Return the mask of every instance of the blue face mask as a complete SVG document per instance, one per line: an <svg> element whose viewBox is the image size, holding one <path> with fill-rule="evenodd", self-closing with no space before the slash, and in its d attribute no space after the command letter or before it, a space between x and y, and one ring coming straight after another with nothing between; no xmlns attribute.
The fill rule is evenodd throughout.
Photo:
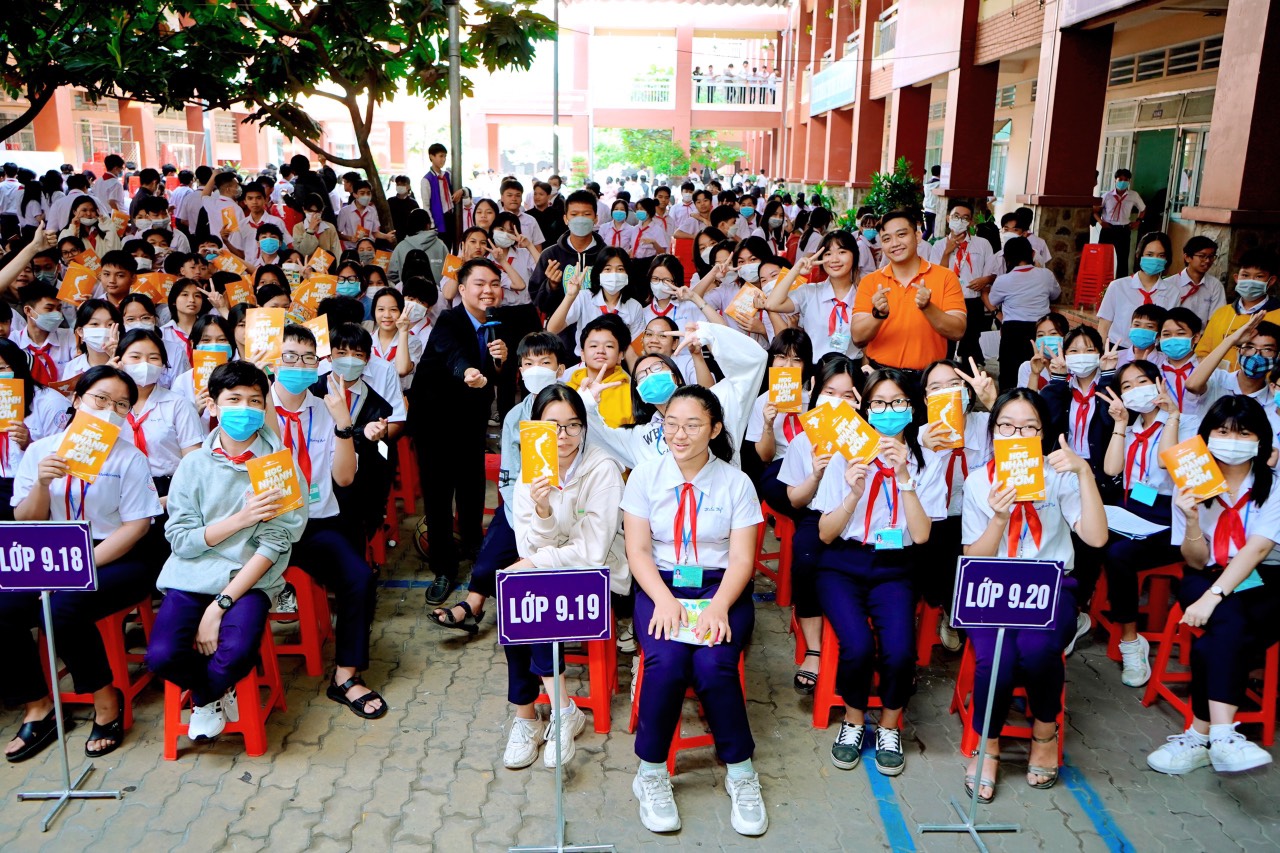
<svg viewBox="0 0 1280 853"><path fill-rule="evenodd" d="M219 343L213 344L202 344L195 347L196 351L211 352L219 352L224 354L229 361L232 356L232 349L230 344Z"/></svg>
<svg viewBox="0 0 1280 853"><path fill-rule="evenodd" d="M620 210L615 210L611 212L611 217L614 222L623 223L627 217L626 211Z"/></svg>
<svg viewBox="0 0 1280 853"><path fill-rule="evenodd" d="M874 242L879 234L875 228L866 228L862 230L862 234L867 242Z"/></svg>
<svg viewBox="0 0 1280 853"><path fill-rule="evenodd" d="M278 252L280 245L280 240L273 237L266 237L259 241L260 251L264 254L273 255Z"/></svg>
<svg viewBox="0 0 1280 853"><path fill-rule="evenodd" d="M1163 338L1160 343L1160 351L1168 358L1175 361L1186 358L1192 352L1192 339L1180 337Z"/></svg>
<svg viewBox="0 0 1280 853"><path fill-rule="evenodd" d="M740 208L740 215L745 218L749 218L753 216L756 212L754 207L750 206L744 206Z"/></svg>
<svg viewBox="0 0 1280 853"><path fill-rule="evenodd" d="M645 222L648 218L647 212L642 209L635 211L635 215L637 222Z"/></svg>
<svg viewBox="0 0 1280 853"><path fill-rule="evenodd" d="M204 254L205 259L210 262L214 261L218 256L219 253L215 251L211 251Z"/></svg>
<svg viewBox="0 0 1280 853"><path fill-rule="evenodd" d="M1128 335L1129 339L1133 347L1137 349L1147 349L1154 345L1156 338L1156 332L1150 329L1138 328L1130 328Z"/></svg>
<svg viewBox="0 0 1280 853"><path fill-rule="evenodd" d="M336 293L340 296L351 297L359 297L361 294L361 284L357 281L355 282L338 282L336 289Z"/></svg>
<svg viewBox="0 0 1280 853"><path fill-rule="evenodd" d="M0 379L12 379L16 377L13 371L0 371Z"/></svg>
<svg viewBox="0 0 1280 853"><path fill-rule="evenodd" d="M264 410L247 406L219 407L219 427L232 439L236 441L245 441L252 437L264 425Z"/></svg>
<svg viewBox="0 0 1280 853"><path fill-rule="evenodd" d="M1061 351L1063 340L1062 336L1040 336L1035 339L1036 346L1044 350L1049 356L1057 356Z"/></svg>
<svg viewBox="0 0 1280 853"><path fill-rule="evenodd" d="M1164 272L1168 264L1167 258L1143 257L1139 259L1139 264L1142 271L1148 275L1155 276Z"/></svg>
<svg viewBox="0 0 1280 853"><path fill-rule="evenodd" d="M1241 357L1239 361L1240 368L1249 378L1256 379L1263 377L1272 369L1276 362L1276 358L1263 356L1257 353Z"/></svg>
<svg viewBox="0 0 1280 853"><path fill-rule="evenodd" d="M1127 180L1117 180L1115 183L1115 188L1120 191L1126 191L1129 187L1131 183Z"/></svg>
<svg viewBox="0 0 1280 853"><path fill-rule="evenodd" d="M298 394L303 392L318 380L318 368L294 367L285 366L278 369L276 376L277 381L292 394Z"/></svg>
<svg viewBox="0 0 1280 853"><path fill-rule="evenodd" d="M888 409L882 412L870 413L868 417L868 423L882 435L890 437L900 434L911 422L913 418L912 411L897 412Z"/></svg>
<svg viewBox="0 0 1280 853"><path fill-rule="evenodd" d="M637 384L637 390L643 402L652 405L661 405L667 403L673 395L678 387L671 373L665 372L649 374Z"/></svg>

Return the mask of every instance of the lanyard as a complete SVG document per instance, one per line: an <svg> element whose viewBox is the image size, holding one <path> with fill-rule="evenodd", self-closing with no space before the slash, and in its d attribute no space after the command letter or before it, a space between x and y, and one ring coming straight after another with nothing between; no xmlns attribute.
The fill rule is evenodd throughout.
<svg viewBox="0 0 1280 853"><path fill-rule="evenodd" d="M675 555L677 564L683 564L682 555L687 555L692 545L693 559L698 560L697 545L697 522L703 495L698 496L695 502L693 495L695 488L691 483L684 483L679 488L679 497L673 527L673 539L675 547ZM688 519L688 529L685 524L686 515Z"/></svg>
<svg viewBox="0 0 1280 853"><path fill-rule="evenodd" d="M85 501L88 489L90 484L82 480L79 480L68 475L66 479L65 500L66 514L67 520L85 520ZM80 490L79 505L77 506L73 498L72 485L73 480L79 483Z"/></svg>
<svg viewBox="0 0 1280 853"><path fill-rule="evenodd" d="M890 516L889 527L896 528L898 515L898 491L893 469L881 463L879 459L874 459L873 463L877 470L873 477L867 503L867 507L864 523L864 534L863 545L870 541L872 517L877 496L883 483L888 483L884 491L886 505Z"/></svg>

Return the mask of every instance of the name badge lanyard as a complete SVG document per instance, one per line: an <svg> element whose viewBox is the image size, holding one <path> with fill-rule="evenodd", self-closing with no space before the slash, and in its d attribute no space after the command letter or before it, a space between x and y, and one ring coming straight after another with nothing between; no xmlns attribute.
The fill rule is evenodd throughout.
<svg viewBox="0 0 1280 853"><path fill-rule="evenodd" d="M896 482L891 480L892 469L880 468L878 460L876 460L878 470L874 480L873 490L868 502L866 514L864 521L864 536L863 543L867 545L871 536L871 525L877 493L882 482L891 481L884 490L884 499L890 517L889 528L896 529L899 503L896 498L897 487ZM888 475L884 474L887 469L891 473Z"/></svg>
<svg viewBox="0 0 1280 853"><path fill-rule="evenodd" d="M1153 472L1155 468L1155 456L1159 449L1158 442L1164 426L1164 422L1157 422L1158 426L1144 439L1136 439L1130 446L1125 472L1126 478L1126 488L1132 488L1135 484L1133 473L1134 462L1138 462L1138 471L1137 484L1146 484L1148 472ZM1144 445L1143 453L1138 453L1139 444Z"/></svg>
<svg viewBox="0 0 1280 853"><path fill-rule="evenodd" d="M69 475L66 478L65 501L66 516L68 520L85 520L86 509L85 504L87 492L90 484ZM78 507L74 499L72 487L73 481L79 483L79 502Z"/></svg>
<svg viewBox="0 0 1280 853"><path fill-rule="evenodd" d="M676 564L684 564L691 549L695 563L698 559L697 546L697 521L703 496L699 496L695 501L693 497L694 488L692 484L686 483L680 487L678 503L673 528ZM686 527L686 515L689 521Z"/></svg>

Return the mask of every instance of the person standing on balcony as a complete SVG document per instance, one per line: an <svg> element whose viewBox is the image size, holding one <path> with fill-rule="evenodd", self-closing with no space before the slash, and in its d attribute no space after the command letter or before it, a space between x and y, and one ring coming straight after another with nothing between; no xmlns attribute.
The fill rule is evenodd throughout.
<svg viewBox="0 0 1280 853"><path fill-rule="evenodd" d="M727 68L723 77L725 86L726 98L726 102L731 104L737 102L737 77L734 66L732 63Z"/></svg>
<svg viewBox="0 0 1280 853"><path fill-rule="evenodd" d="M695 87L695 103L703 103L703 78L700 66L694 68L692 72L692 76Z"/></svg>
<svg viewBox="0 0 1280 853"><path fill-rule="evenodd" d="M777 103L777 92L780 76L777 68L775 67L770 72L767 79L767 86L770 105Z"/></svg>
<svg viewBox="0 0 1280 853"><path fill-rule="evenodd" d="M707 91L707 103L715 103L716 78L716 73L713 66L709 65L706 73Z"/></svg>

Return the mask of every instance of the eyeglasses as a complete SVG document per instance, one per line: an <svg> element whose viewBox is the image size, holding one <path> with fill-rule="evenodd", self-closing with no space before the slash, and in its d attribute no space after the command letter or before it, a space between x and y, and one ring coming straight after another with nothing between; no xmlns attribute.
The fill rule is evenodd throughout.
<svg viewBox="0 0 1280 853"><path fill-rule="evenodd" d="M314 367L318 365L319 359L317 355L313 353L308 353L302 354L291 352L286 352L281 355L281 362L286 365L296 365L300 362L307 367Z"/></svg>
<svg viewBox="0 0 1280 853"><path fill-rule="evenodd" d="M580 422L573 422L568 424L558 424L557 429L558 435L572 437L578 437L583 433L584 425Z"/></svg>
<svg viewBox="0 0 1280 853"><path fill-rule="evenodd" d="M1198 253L1192 256L1194 259L1211 262L1217 259L1217 254L1213 252L1209 253Z"/></svg>
<svg viewBox="0 0 1280 853"><path fill-rule="evenodd" d="M651 278L650 281L651 285L662 285L671 288L675 288L675 283L673 279L669 279Z"/></svg>
<svg viewBox="0 0 1280 853"><path fill-rule="evenodd" d="M652 367L636 373L635 377L637 382L651 375L665 373L669 374L670 370L663 364L660 361Z"/></svg>
<svg viewBox="0 0 1280 853"><path fill-rule="evenodd" d="M1042 431L1042 427L1033 425L1019 426L1005 422L995 424L995 429L998 434L1003 437L1011 437L1015 435L1028 437L1032 437L1040 435Z"/></svg>
<svg viewBox="0 0 1280 853"><path fill-rule="evenodd" d="M1256 354L1266 357L1274 357L1277 353L1276 347L1272 346L1256 347L1250 343L1238 346L1238 350L1241 356L1248 356Z"/></svg>
<svg viewBox="0 0 1280 853"><path fill-rule="evenodd" d="M868 410L872 413L882 413L888 410L900 413L910 410L911 405L910 401L902 398L886 402L881 400L871 401L868 405Z"/></svg>
<svg viewBox="0 0 1280 853"><path fill-rule="evenodd" d="M81 396L85 398L90 398L96 401L100 410L109 407L113 408L119 414L127 414L131 409L131 405L126 401L120 401L114 400L104 393L98 392L88 392Z"/></svg>
<svg viewBox="0 0 1280 853"><path fill-rule="evenodd" d="M686 436L691 437L698 435L708 425L703 422L694 421L683 423L679 423L668 421L664 421L662 429L665 436L674 436L683 431Z"/></svg>
<svg viewBox="0 0 1280 853"><path fill-rule="evenodd" d="M340 283L347 283L358 282L359 278L356 276L339 276L336 280Z"/></svg>

